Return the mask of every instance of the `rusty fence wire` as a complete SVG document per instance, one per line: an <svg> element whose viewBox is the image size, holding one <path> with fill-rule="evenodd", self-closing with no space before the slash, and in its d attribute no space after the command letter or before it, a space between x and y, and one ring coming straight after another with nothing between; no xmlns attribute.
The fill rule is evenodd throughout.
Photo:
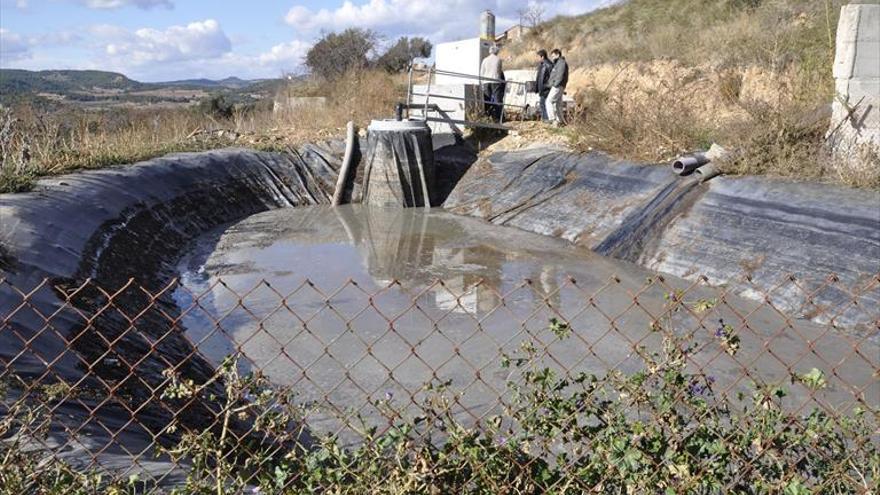
<svg viewBox="0 0 880 495"><path fill-rule="evenodd" d="M848 287L833 276L811 281L785 275L770 287L753 285L747 275L736 284L711 287L703 276L687 282L657 276L635 282L616 278L586 282L556 275L500 284L462 278L406 287L394 280L371 286L352 280L339 287L321 287L307 279L293 287L266 280L244 287L216 278L197 287L175 281L163 287L143 287L134 279L120 287L103 287L93 281L43 280L26 287L0 280L0 439L0 490L10 493L875 493L880 477L880 307L880 273Z"/></svg>

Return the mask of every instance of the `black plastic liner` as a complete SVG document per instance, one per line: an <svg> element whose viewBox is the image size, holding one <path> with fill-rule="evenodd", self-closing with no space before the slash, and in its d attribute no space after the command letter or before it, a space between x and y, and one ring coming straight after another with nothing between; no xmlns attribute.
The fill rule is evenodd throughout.
<svg viewBox="0 0 880 495"><path fill-rule="evenodd" d="M161 441L174 439L161 431L172 413L155 398L165 370L175 367L182 378L204 384L215 371L184 336L184 329L176 322L180 312L171 297L177 262L191 241L212 229L268 209L302 205L329 204L343 150L341 142L305 146L289 153L265 153L239 149L172 155L129 166L78 173L40 181L37 189L30 193L0 195L0 264L0 312L5 318L0 329L0 360L4 367L3 377L13 388L37 389L60 382L77 385L78 392L92 390L97 398L111 392L115 400L98 400L86 394L60 403L49 429L53 441L64 442L68 431L78 431L87 415L96 431L91 439L98 445L80 447L85 438L80 434L63 456L72 463L89 461L89 456L78 457L78 449L102 451L100 463L108 467L127 458L118 445L148 445L155 436ZM178 419L201 428L211 405L199 403L183 410ZM124 417L132 417L128 411L137 411L137 420L125 425L110 449L103 450L106 433ZM222 397L223 392L219 385L215 395Z"/></svg>
<svg viewBox="0 0 880 495"><path fill-rule="evenodd" d="M480 217L495 223L566 239L605 254L662 272L691 279L704 274L714 284L732 284L743 296L768 299L792 316L810 318L822 304L841 308L854 301L860 304L838 314L832 323L876 333L876 321L865 308L880 308L880 193L821 184L796 182L760 177L718 177L701 184L696 177L677 177L666 168L618 161L600 153L577 154L547 149L495 153L471 167L443 204L452 212ZM780 292L773 289L791 277L802 281L802 292Z"/></svg>

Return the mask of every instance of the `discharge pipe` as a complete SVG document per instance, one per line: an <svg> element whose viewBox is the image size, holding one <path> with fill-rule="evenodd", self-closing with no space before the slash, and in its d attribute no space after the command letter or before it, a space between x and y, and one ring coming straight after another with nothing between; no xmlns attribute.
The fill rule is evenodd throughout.
<svg viewBox="0 0 880 495"><path fill-rule="evenodd" d="M351 173L357 135L356 134L356 127L353 121L347 122L346 145L344 157L338 175L335 191L332 200L332 206L337 206L341 205L344 198L345 192L349 183L349 177Z"/></svg>
<svg viewBox="0 0 880 495"><path fill-rule="evenodd" d="M673 161L672 166L673 172L680 176L688 175L692 173L697 173L708 164L712 165L710 162L716 162L723 158L727 154L727 150L716 144L712 144L708 151L699 151L684 155ZM713 177L720 172L717 165L713 165L714 171L711 176ZM708 177L701 180L707 180L712 177ZM709 173L700 175L706 176Z"/></svg>
<svg viewBox="0 0 880 495"><path fill-rule="evenodd" d="M705 152L697 152L686 155L684 155L675 160L672 165L673 172L679 175L687 175L693 172L710 161Z"/></svg>
<svg viewBox="0 0 880 495"><path fill-rule="evenodd" d="M696 169L694 173L696 178L698 179L700 183L704 182L720 174L720 168L717 164L709 163Z"/></svg>

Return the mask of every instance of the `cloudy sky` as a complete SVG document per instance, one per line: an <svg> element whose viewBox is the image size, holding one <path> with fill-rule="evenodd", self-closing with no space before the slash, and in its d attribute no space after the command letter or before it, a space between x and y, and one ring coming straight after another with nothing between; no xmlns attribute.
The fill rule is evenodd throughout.
<svg viewBox="0 0 880 495"><path fill-rule="evenodd" d="M278 77L283 71L297 71L308 48L323 33L355 26L375 29L390 40L402 35L425 36L435 43L477 36L479 13L488 8L496 12L498 29L503 29L518 22L516 11L531 3L543 4L548 16L584 13L608 0L198 0L0 0L0 67L32 69L94 69L119 71L143 82L205 77L218 79L233 75L244 78Z"/></svg>

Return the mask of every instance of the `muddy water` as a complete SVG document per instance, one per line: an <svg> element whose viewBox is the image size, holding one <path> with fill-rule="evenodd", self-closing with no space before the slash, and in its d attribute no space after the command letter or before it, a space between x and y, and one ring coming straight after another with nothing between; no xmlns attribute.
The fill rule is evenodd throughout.
<svg viewBox="0 0 880 495"><path fill-rule="evenodd" d="M282 209L259 214L201 238L181 266L183 285L174 296L185 311L183 322L200 352L217 365L226 355L236 355L242 372L259 369L275 383L293 388L304 402L319 405L307 420L310 428L321 432L351 433L343 426L356 413L377 421L380 413L369 401L389 399L395 408L414 411L423 397L425 383L450 381L457 396L456 413L467 422L496 411L509 373L500 367L500 355L516 353L523 341L533 342L545 354L548 365L564 369L604 374L608 369L637 370L642 361L633 349L659 350L659 335L651 330L651 322L658 319L701 347L691 358L691 365L716 379L718 390L732 397L754 379L794 387L788 399L795 406L851 407L856 395L875 408L880 401L870 373L880 355L877 347L807 322L789 322L779 313L731 296L706 313L683 311L662 317L667 293L687 283L668 278L663 281L641 268L592 253L559 240L437 211L374 209L350 206ZM791 371L804 372L815 366L828 371L830 387L814 398L805 390L789 384ZM733 326L743 341L736 356L727 355L715 334L720 317ZM571 322L571 336L561 341L547 326L553 317ZM718 292L699 288L688 292L688 303L719 298Z"/></svg>

